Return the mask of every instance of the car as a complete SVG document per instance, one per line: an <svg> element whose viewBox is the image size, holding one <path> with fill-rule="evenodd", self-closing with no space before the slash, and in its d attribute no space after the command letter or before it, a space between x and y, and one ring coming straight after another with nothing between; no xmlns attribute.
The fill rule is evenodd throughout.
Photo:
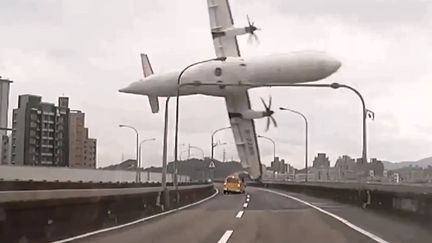
<svg viewBox="0 0 432 243"><path fill-rule="evenodd" d="M224 188L223 192L224 194L235 193L245 193L245 189L246 185L245 184L244 179L234 176L229 176L225 179L224 184Z"/></svg>

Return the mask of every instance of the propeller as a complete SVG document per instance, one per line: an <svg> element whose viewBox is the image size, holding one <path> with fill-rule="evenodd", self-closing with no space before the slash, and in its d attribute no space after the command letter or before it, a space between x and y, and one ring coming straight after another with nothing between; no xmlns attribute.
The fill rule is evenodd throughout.
<svg viewBox="0 0 432 243"><path fill-rule="evenodd" d="M271 110L272 102L272 98L273 97L269 96L269 99L268 106L265 102L263 98L260 98L265 108L265 111L263 113L267 118L266 130L264 131L268 131L270 126L271 121L275 127L277 127L277 123L275 119L272 115L275 113L273 112L275 111Z"/></svg>
<svg viewBox="0 0 432 243"><path fill-rule="evenodd" d="M256 30L261 30L255 26L254 23L255 22L251 22L249 17L247 14L248 27L246 27L246 32L249 33L248 42L248 43L252 43L255 39L255 41L258 45L260 42L258 37L255 33Z"/></svg>

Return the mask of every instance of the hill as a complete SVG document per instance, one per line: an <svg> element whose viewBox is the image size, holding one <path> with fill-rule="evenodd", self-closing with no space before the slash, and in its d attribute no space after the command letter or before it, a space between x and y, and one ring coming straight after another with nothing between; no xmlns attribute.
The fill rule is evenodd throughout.
<svg viewBox="0 0 432 243"><path fill-rule="evenodd" d="M385 169L390 170L394 170L399 169L405 167L414 166L412 167L418 166L424 168L429 167L427 166L432 166L432 157L428 157L417 161L406 161L395 163L393 162L383 161L384 167Z"/></svg>
<svg viewBox="0 0 432 243"><path fill-rule="evenodd" d="M120 163L99 168L99 169L110 170L135 170L136 166L136 160L130 159L129 159Z"/></svg>

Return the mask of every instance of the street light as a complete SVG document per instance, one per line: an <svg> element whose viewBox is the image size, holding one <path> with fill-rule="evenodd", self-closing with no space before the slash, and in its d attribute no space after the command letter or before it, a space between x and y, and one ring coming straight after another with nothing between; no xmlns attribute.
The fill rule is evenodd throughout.
<svg viewBox="0 0 432 243"><path fill-rule="evenodd" d="M169 194L167 188L166 182L167 168L167 148L168 118L168 113L169 103L170 97L167 97L165 104L164 125L163 145L162 164L162 173L161 184L163 192L164 198L164 208L168 209L169 208L170 208L169 202L170 202L169 198Z"/></svg>
<svg viewBox="0 0 432 243"><path fill-rule="evenodd" d="M202 153L203 159L204 161L205 157L204 150L199 147L191 145L189 145L189 148L193 148L198 150Z"/></svg>
<svg viewBox="0 0 432 243"><path fill-rule="evenodd" d="M350 90L354 92L359 98L361 101L362 105L363 121L362 119L363 125L363 129L362 136L363 134L362 143L362 162L364 163L368 163L367 158L367 140L366 123L367 115L369 112L373 114L374 117L374 113L371 111L366 109L366 107L364 99L360 92L352 87L344 84L335 83L331 83L333 84L330 84L331 88L336 89L341 88L345 88Z"/></svg>
<svg viewBox="0 0 432 243"><path fill-rule="evenodd" d="M140 168L144 167L142 165L142 144L149 141L154 141L157 139L153 138L148 138L150 139L145 139L140 142L139 147L139 160L140 158L139 168Z"/></svg>
<svg viewBox="0 0 432 243"><path fill-rule="evenodd" d="M194 66L208 62L215 61L225 61L227 57L217 57L219 58L214 58L196 62L189 65L184 68L179 74L177 80L176 101L176 116L175 129L174 160L174 183L176 191L177 197L177 202L178 204L179 197L177 179L177 172L178 150L178 137L179 115L179 102L181 83L181 78L185 72L185 71Z"/></svg>
<svg viewBox="0 0 432 243"><path fill-rule="evenodd" d="M258 135L258 138L262 138L268 140L273 143L273 161L277 160L276 159L276 154L275 156L276 150L276 146L274 140L268 137L264 136Z"/></svg>
<svg viewBox="0 0 432 243"><path fill-rule="evenodd" d="M251 88L256 87L273 87L271 86L280 87L314 87L319 88L319 87L336 89L341 88L345 88L351 90L360 98L362 105L363 118L362 116L363 124L363 128L362 135L363 133L362 142L362 160L367 164L367 149L366 126L366 120L368 114L373 116L375 114L371 111L366 109L365 102L360 92L352 87L344 84L335 83L327 84L323 84L297 83L293 84L281 83L267 83L261 84L251 83L247 83L239 81L238 83L233 83L223 84L224 87L230 87L232 86L237 87L242 86ZM196 86L222 86L218 83L188 83L179 86L185 85Z"/></svg>
<svg viewBox="0 0 432 243"><path fill-rule="evenodd" d="M231 129L230 125L229 127L220 128L214 131L213 132L211 136L211 162L213 162L214 158L214 148L219 144L215 144L214 141L214 137L216 133L222 131L222 130Z"/></svg>
<svg viewBox="0 0 432 243"><path fill-rule="evenodd" d="M133 127L128 125L124 125L120 124L119 127L122 128L128 128L134 130L136 134L136 164L137 162L136 170L136 182L139 183L141 181L139 169L139 134L136 128Z"/></svg>
<svg viewBox="0 0 432 243"><path fill-rule="evenodd" d="M305 125L305 173L306 171L305 182L309 181L308 180L308 122L306 116L300 112L290 109L282 107L279 108L279 109L284 111L288 111L299 115L304 119Z"/></svg>

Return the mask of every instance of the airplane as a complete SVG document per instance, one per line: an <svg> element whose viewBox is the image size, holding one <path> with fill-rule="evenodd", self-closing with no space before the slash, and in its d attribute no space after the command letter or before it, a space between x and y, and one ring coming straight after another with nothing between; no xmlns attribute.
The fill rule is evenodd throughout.
<svg viewBox="0 0 432 243"><path fill-rule="evenodd" d="M237 149L242 166L248 170L251 179L260 180L262 173L262 169L254 120L267 117L267 130L271 122L276 126L278 125L272 116L271 98L267 104L261 99L265 107L264 111L252 110L248 92L249 86L234 85L240 83L250 83L256 86L271 84L292 84L316 81L326 78L338 70L341 65L340 61L322 52L307 51L247 58L241 58L236 36L248 34L255 37L255 31L259 29L248 19L248 26L241 28L235 28L228 0L207 0L211 31L216 57L221 58L192 66L183 73L180 83L209 84L221 84L219 85L206 85L182 86L178 94L182 96L200 94L225 98L229 118ZM141 54L141 58L144 78L132 83L128 86L119 90L120 92L148 96L151 109L153 113L157 113L159 109L158 97L172 97L177 95L179 71L158 74L154 74L147 54Z"/></svg>

